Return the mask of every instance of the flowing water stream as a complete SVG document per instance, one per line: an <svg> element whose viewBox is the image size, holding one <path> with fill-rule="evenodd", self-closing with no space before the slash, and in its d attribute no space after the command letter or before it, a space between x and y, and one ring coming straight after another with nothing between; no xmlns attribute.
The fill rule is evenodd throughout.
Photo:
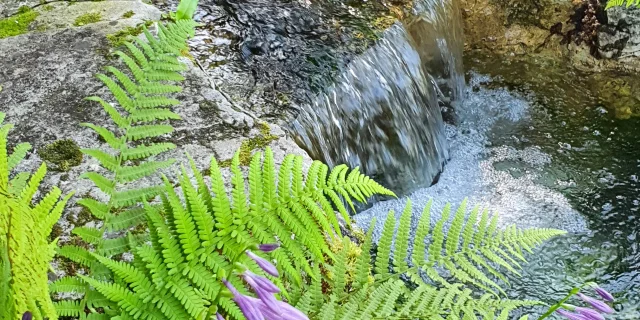
<svg viewBox="0 0 640 320"><path fill-rule="evenodd" d="M351 167L359 166L363 171L401 194L418 187L431 185L436 180L449 156L441 108L449 106L461 96L464 85L461 63L462 39L458 10L454 2L446 1L423 0L417 2L415 18L403 25L397 24L388 29L379 43L354 60L332 86L303 109L291 126L299 145L306 149L313 158L322 160L329 165L348 163Z"/></svg>
<svg viewBox="0 0 640 320"><path fill-rule="evenodd" d="M615 319L640 319L640 247L638 239L640 228L640 126L640 119L618 120L591 94L585 75L561 65L535 61L512 63L490 58L466 58L467 84L462 83L461 44L453 5L438 1L421 2L418 23L394 26L380 43L350 64L341 78L312 104L293 125L299 142L314 157L332 164L343 163L358 165L401 194L409 194L416 217L428 200L434 199L433 211L437 212L448 202L458 204L467 197L470 205L479 205L499 213L502 224L516 223L519 227L549 227L565 229L569 234L551 241L532 255L520 278L514 278L509 293L512 298L530 298L552 303L563 297L572 287L588 281L595 281L614 293L618 300ZM375 217L374 236L379 236L383 221L389 211L401 212L407 198L379 202L355 216L359 226L367 226ZM455 109L453 125L443 121L439 111Z"/></svg>

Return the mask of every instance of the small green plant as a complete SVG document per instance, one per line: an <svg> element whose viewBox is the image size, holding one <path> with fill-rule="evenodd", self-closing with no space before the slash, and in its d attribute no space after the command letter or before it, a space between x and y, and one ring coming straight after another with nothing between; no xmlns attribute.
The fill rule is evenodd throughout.
<svg viewBox="0 0 640 320"><path fill-rule="evenodd" d="M75 19L74 24L74 26L82 26L94 23L101 21L102 17L100 13L96 12L90 12L92 13L87 13L79 16Z"/></svg>
<svg viewBox="0 0 640 320"><path fill-rule="evenodd" d="M34 319L58 319L48 292L48 276L49 264L55 252L57 239L50 244L47 240L53 226L60 217L67 201L71 195L61 198L62 191L55 187L49 192L38 197L41 201L35 202L33 200L46 174L46 164L42 164L33 175L27 172L11 173L23 159L31 147L28 143L21 143L16 146L11 154L7 154L7 136L12 126L2 124L6 115L0 112L0 318L9 320L20 319L27 310Z"/></svg>
<svg viewBox="0 0 640 320"><path fill-rule="evenodd" d="M130 11L132 10L126 12L121 16L126 19L133 17L135 15L134 11Z"/></svg>

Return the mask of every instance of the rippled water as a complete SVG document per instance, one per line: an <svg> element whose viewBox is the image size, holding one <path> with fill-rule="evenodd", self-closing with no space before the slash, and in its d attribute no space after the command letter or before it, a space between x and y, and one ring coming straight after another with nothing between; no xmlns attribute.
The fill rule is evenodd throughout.
<svg viewBox="0 0 640 320"><path fill-rule="evenodd" d="M410 194L416 216L428 199L434 199L436 212L447 202L459 203L467 196L471 205L479 204L500 213L502 224L515 223L520 226L554 227L569 230L569 235L551 241L530 258L521 278L514 279L509 293L512 297L537 299L548 302L558 301L575 285L588 281L596 281L614 293L618 300L616 319L640 319L640 251L638 239L640 212L640 119L618 120L592 97L582 75L567 68L529 63L505 64L501 61L470 59L468 66L481 72L494 73L494 78L471 72L464 104L457 109L458 125L446 127L451 157L436 185ZM377 203L373 208L355 216L359 225L367 226L371 218L378 217L375 233L381 229L382 219L390 209L400 212L406 199Z"/></svg>

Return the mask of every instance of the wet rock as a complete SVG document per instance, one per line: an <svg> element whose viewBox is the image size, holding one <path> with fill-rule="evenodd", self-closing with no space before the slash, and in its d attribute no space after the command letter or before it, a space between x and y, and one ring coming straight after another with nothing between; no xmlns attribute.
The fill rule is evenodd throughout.
<svg viewBox="0 0 640 320"><path fill-rule="evenodd" d="M608 24L606 28L602 28L598 35L600 49L600 53L607 58L621 58L640 57L640 8L630 7L631 8L621 7L617 7L607 10Z"/></svg>

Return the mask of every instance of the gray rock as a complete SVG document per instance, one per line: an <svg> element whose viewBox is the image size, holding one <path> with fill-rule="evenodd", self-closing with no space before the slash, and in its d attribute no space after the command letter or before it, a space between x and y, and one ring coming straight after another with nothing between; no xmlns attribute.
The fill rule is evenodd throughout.
<svg viewBox="0 0 640 320"><path fill-rule="evenodd" d="M621 58L640 57L640 8L632 7L615 7L606 11L608 19L608 25L601 29L598 36L600 51L603 56L608 58L617 57Z"/></svg>
<svg viewBox="0 0 640 320"><path fill-rule="evenodd" d="M16 125L10 137L10 144L24 141L32 144L34 149L18 170L32 171L42 162L36 151L57 139L72 139L82 148L107 148L92 131L79 125L85 121L112 128L112 123L98 104L84 100L88 95L111 97L94 75L107 65L122 65L109 57L110 45L106 39L106 35L147 20L158 20L161 14L157 9L138 1L80 2L71 6L64 3L57 3L47 10L36 9L41 13L36 23L46 26L46 30L0 39L0 111L7 113L7 121ZM172 123L177 131L164 138L178 145L177 149L159 156L160 160L167 158L177 158L176 166L164 172L170 179L174 179L180 164L187 164L186 152L194 159L198 168L207 169L212 156L222 161L229 159L245 139L261 134L256 117L236 105L214 86L208 74L185 58L190 67L185 74L184 90L175 97L182 102L175 110L183 119ZM71 222L80 209L73 206L76 199L87 195L100 199L106 198L90 181L79 178L83 172L102 170L96 160L85 157L81 165L72 168L67 172L48 172L43 188L58 186L65 193L76 192L60 226L67 232L74 226ZM305 152L294 144L278 126L268 123L272 135L278 136L269 145L274 151L278 165L287 153L303 154L307 168L311 161ZM75 18L85 13L101 11L102 21L79 27L72 26ZM139 186L159 183L158 177L140 181ZM131 18L121 18L129 9L135 13Z"/></svg>

